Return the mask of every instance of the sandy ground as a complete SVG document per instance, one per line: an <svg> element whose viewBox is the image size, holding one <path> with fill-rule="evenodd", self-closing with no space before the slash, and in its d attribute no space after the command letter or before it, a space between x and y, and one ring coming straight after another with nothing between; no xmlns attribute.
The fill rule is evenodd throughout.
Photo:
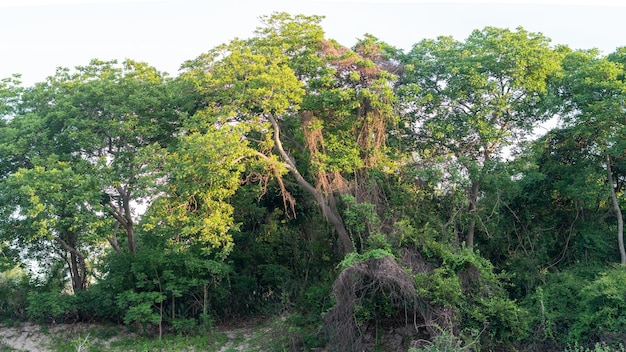
<svg viewBox="0 0 626 352"><path fill-rule="evenodd" d="M88 346L94 339L89 336L89 329L94 327L94 325L81 323L71 324L61 324L43 328L39 325L28 323L23 323L18 326L14 326L8 327L0 324L0 346L8 346L16 351L43 352L54 352L54 342L50 336L52 336L58 340L59 336L72 350L79 351L87 351ZM115 340L116 336L109 340L99 340L104 346L108 346L110 342Z"/></svg>
<svg viewBox="0 0 626 352"><path fill-rule="evenodd" d="M129 337L133 335L115 330L111 337L103 340L90 335L89 332L94 330L101 332L104 327L97 324L76 323L72 324L59 324L43 328L37 324L24 323L17 326L5 326L0 323L0 347L9 347L15 351L54 352L60 341L67 346L63 350L87 351L90 344L96 343L106 350L111 343L120 338ZM271 325L266 325L263 320L255 321L240 322L236 325L217 326L215 332L226 335L226 341L220 339L220 346L215 346L212 350L219 352L241 352L249 350L259 350L259 339L272 339L281 329L275 331ZM284 316L279 320L284 321Z"/></svg>
<svg viewBox="0 0 626 352"><path fill-rule="evenodd" d="M0 329L0 342L18 351L38 351L45 352L52 351L49 347L51 341L45 334L41 332L40 327L32 324L21 324L20 326L12 327L8 327L2 326Z"/></svg>
<svg viewBox="0 0 626 352"><path fill-rule="evenodd" d="M87 351L88 343L90 338L87 332L94 325L84 324L62 324L49 327L44 330L38 325L28 323L24 323L14 327L8 327L0 324L0 345L8 346L16 351L49 352L54 352L53 340L49 336L63 336L72 350L81 351ZM226 328L218 329L218 331L225 334L228 340L217 352L236 352L245 351L254 344L254 337L258 332L258 328L251 326L241 326L235 327L231 326ZM103 344L107 345L113 340L101 341ZM262 331L267 332L268 328L263 328Z"/></svg>

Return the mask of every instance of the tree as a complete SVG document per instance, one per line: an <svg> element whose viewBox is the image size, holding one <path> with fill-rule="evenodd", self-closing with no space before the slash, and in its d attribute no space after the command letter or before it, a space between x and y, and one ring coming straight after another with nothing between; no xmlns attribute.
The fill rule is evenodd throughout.
<svg viewBox="0 0 626 352"><path fill-rule="evenodd" d="M18 157L14 152L16 147L9 141L20 131L9 126L11 120L15 112L16 107L22 88L20 87L19 76L15 76L0 80L0 182L3 182L15 169ZM0 267L13 267L18 260L19 254L15 247L11 245L11 241L5 238L0 238Z"/></svg>
<svg viewBox="0 0 626 352"><path fill-rule="evenodd" d="M136 252L135 217L135 202L152 198L154 180L144 172L150 158L141 149L154 144L161 146L167 145L174 136L179 112L177 111L168 87L168 81L164 75L146 64L127 60L120 68L115 61L109 62L94 60L87 66L77 67L74 73L62 67L45 82L37 84L23 94L21 112L25 117L19 121L34 121L42 131L31 140L22 142L31 154L54 153L64 162L88 162L94 167L92 176L101 179L101 198L107 212L116 222L109 238L110 243L115 250L120 250L116 234L120 226L125 233L129 252Z"/></svg>
<svg viewBox="0 0 626 352"><path fill-rule="evenodd" d="M559 53L549 47L549 39L540 34L528 32L520 27L515 31L489 27L474 31L464 42L459 42L450 37L441 37L435 40L428 39L416 44L403 60L407 67L402 79L401 95L405 118L411 134L422 146L422 156L441 155L450 158L463 172L468 181L466 193L469 221L466 229L465 244L471 248L474 242L480 187L486 173L490 170L492 163L497 162L504 148L522 139L529 137L534 127L551 116L549 107L543 104L547 91L547 79L559 69Z"/></svg>
<svg viewBox="0 0 626 352"><path fill-rule="evenodd" d="M41 266L58 255L67 265L74 292L85 289L88 282L89 269L88 264L89 253L96 251L105 239L105 230L110 223L102 216L103 208L100 204L99 179L90 176L85 170L91 167L88 163L71 163L60 161L57 156L51 155L48 159L34 158L32 168L20 168L5 180L1 194L3 203L2 212L4 218L2 231L4 238L18 245L22 251L30 250L31 259L38 258Z"/></svg>
<svg viewBox="0 0 626 352"><path fill-rule="evenodd" d="M14 117L18 107L23 89L20 85L19 76L15 76L0 80L0 172L0 179L4 179L19 166L20 153L15 151L18 147L12 142L19 133L23 133L20 129L10 125Z"/></svg>
<svg viewBox="0 0 626 352"><path fill-rule="evenodd" d="M195 84L205 103L204 116L216 116L208 121L212 124L247 124L245 137L263 165L264 174L273 176L279 183L285 202L285 208L293 207L294 199L288 191L282 176L287 171L300 187L311 195L335 230L345 253L354 251L354 246L336 204L335 194L347 192L352 187L346 179L346 175L370 168L381 158L387 125L390 119L392 98L389 83L392 77L375 61L323 38L323 32L319 26L320 16L290 16L285 13L263 18L265 26L257 30L257 37L245 41L235 40L204 55L187 65L186 79ZM369 38L361 43L361 50L384 61L377 40Z"/></svg>
<svg viewBox="0 0 626 352"><path fill-rule="evenodd" d="M235 225L233 219L233 207L228 203L239 187L246 164L241 161L251 157L253 153L241 136L238 125L233 126L227 125L220 128L208 127L206 131L188 130L186 135L180 137L175 148L169 151L154 151L161 153L162 157L157 165L158 169L155 173L162 176L163 185L161 194L153 203L142 220L143 231L166 238L172 247L178 250L185 250L191 247L199 247L208 254L224 259L231 250L233 245L230 231Z"/></svg>
<svg viewBox="0 0 626 352"><path fill-rule="evenodd" d="M605 176L613 211L617 219L617 237L621 263L626 265L626 252L624 248L623 229L623 218L618 196L623 190L623 172L622 165L624 157L623 152L626 147L623 141L626 134L625 110L626 84L624 80L625 65L618 61L624 50L619 50L611 56L615 61L600 57L597 52L592 50L587 52L572 52L564 60L564 73L557 90L558 96L562 99L563 121L566 126L575 129L577 137L589 144L589 156L595 159L596 165L603 165L606 172Z"/></svg>
<svg viewBox="0 0 626 352"><path fill-rule="evenodd" d="M4 78L0 80L0 118L1 116L4 123L10 118L16 107L22 89L20 85L22 84L19 80L20 76L18 75L14 75L8 78Z"/></svg>

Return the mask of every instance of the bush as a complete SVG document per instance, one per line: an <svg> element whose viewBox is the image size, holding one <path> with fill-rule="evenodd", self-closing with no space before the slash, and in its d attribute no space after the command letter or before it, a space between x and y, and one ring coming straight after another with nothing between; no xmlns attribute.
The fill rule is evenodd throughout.
<svg viewBox="0 0 626 352"><path fill-rule="evenodd" d="M0 273L0 319L5 321L18 320L22 320L26 318L27 297L31 289L28 275L19 267L15 267L11 269Z"/></svg>
<svg viewBox="0 0 626 352"><path fill-rule="evenodd" d="M442 334L436 337L431 341L423 341L422 344L423 346L416 348L411 348L408 352L451 352L468 351L472 351L476 350L473 342L472 344L464 345L463 341L458 337L454 335L444 331L443 330Z"/></svg>
<svg viewBox="0 0 626 352"><path fill-rule="evenodd" d="M155 305L161 304L166 297L158 292L144 292L138 293L130 290L118 295L117 300L119 306L127 311L124 317L124 323L129 324L136 322L142 324L144 331L146 330L146 326L148 323L157 324L161 324L162 320L162 316L157 310L153 309Z"/></svg>
<svg viewBox="0 0 626 352"><path fill-rule="evenodd" d="M613 348L603 343L597 343L591 347L584 347L577 344L573 346L568 346L563 352L626 352L626 348L621 344L618 346Z"/></svg>
<svg viewBox="0 0 626 352"><path fill-rule="evenodd" d="M89 289L81 291L75 293L75 300L81 320L86 321L95 321L118 323L122 321L125 311L117 305L116 297L117 293L115 289L110 288L107 282L100 282L91 286Z"/></svg>
<svg viewBox="0 0 626 352"><path fill-rule="evenodd" d="M179 334L186 335L186 336L192 334L196 332L197 323L196 319L184 318L178 318L171 321L171 326L173 331Z"/></svg>
<svg viewBox="0 0 626 352"><path fill-rule="evenodd" d="M545 284L537 288L535 293L529 296L524 303L530 313L530 323L535 329L534 340L530 343L546 343L561 346L572 344L579 350L588 349L592 350L598 346L606 346L617 349L618 343L626 341L626 290L622 287L626 279L626 268L622 266L617 266L598 274L602 267L586 264L574 266L562 272L551 273L547 275Z"/></svg>
<svg viewBox="0 0 626 352"><path fill-rule="evenodd" d="M29 320L42 324L55 323L61 323L72 320L78 320L78 314L75 296L63 294L58 292L36 292L30 294L28 297L27 313Z"/></svg>
<svg viewBox="0 0 626 352"><path fill-rule="evenodd" d="M626 280L626 266L617 266L599 275L595 280L584 286L580 292L579 306L583 308L581 313L569 332L570 341L579 342L583 344L598 342L603 342L613 345L626 340L626 290L623 285Z"/></svg>
<svg viewBox="0 0 626 352"><path fill-rule="evenodd" d="M418 230L404 222L396 224L400 231L398 235L407 249L401 257L405 257L403 265L411 268L418 296L437 308L438 315L433 326L428 329L432 337L439 336L441 328L449 333L470 337L479 335L481 344L488 348L497 345L506 346L518 341L527 334L526 310L510 299L505 289L506 277L502 274L497 273L489 260L481 256L479 252L464 248L454 247L438 239L444 236L427 224Z"/></svg>

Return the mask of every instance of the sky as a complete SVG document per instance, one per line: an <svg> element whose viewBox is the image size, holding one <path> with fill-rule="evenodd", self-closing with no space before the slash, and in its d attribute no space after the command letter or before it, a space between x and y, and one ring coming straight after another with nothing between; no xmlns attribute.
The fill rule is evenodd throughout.
<svg viewBox="0 0 626 352"><path fill-rule="evenodd" d="M175 77L182 63L234 38L250 38L255 28L261 25L258 17L279 11L292 14L319 15L325 16L322 24L327 36L350 48L367 33L406 51L423 39L446 35L462 41L474 30L490 26L514 29L520 26L531 32L540 32L552 40L553 45L564 44L576 49L598 48L604 54L609 54L618 47L626 45L626 0L459 0L453 1L403 0L0 0L0 79L21 73L23 84L27 86L43 81L54 73L57 67L73 67L88 64L91 59L112 60L132 59L145 62Z"/></svg>

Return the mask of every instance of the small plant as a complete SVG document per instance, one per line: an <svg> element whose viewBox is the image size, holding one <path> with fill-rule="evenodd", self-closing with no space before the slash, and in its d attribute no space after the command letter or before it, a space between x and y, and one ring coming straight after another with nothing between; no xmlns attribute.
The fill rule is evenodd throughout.
<svg viewBox="0 0 626 352"><path fill-rule="evenodd" d="M573 346L568 346L563 352L626 352L626 349L623 344L620 344L616 347L611 347L603 343L597 343L592 347L583 347L577 344Z"/></svg>
<svg viewBox="0 0 626 352"><path fill-rule="evenodd" d="M61 323L69 316L76 314L76 307L73 301L74 296L66 295L56 292L37 292L29 294L28 299L27 313L29 320L44 324L51 323Z"/></svg>
<svg viewBox="0 0 626 352"><path fill-rule="evenodd" d="M192 334L196 331L197 323L195 319L187 318L188 319L182 318L178 319L174 319L171 323L171 327L173 331L179 334L186 335Z"/></svg>
<svg viewBox="0 0 626 352"><path fill-rule="evenodd" d="M464 345L463 341L458 337L446 331L442 331L442 334L436 337L431 341L421 341L426 345L418 348L413 348L408 351L410 352L449 352L470 351L474 351L476 346L474 342Z"/></svg>
<svg viewBox="0 0 626 352"><path fill-rule="evenodd" d="M124 319L124 324L130 324L134 322L140 323L142 327L142 333L146 332L148 323L161 325L162 319L161 311L155 311L154 306L163 302L165 296L158 292L142 292L138 293L130 290L118 295L118 305L127 309ZM161 332L158 336L161 337Z"/></svg>
<svg viewBox="0 0 626 352"><path fill-rule="evenodd" d="M9 346L5 344L0 342L0 352L11 352L15 350Z"/></svg>
<svg viewBox="0 0 626 352"><path fill-rule="evenodd" d="M90 335L88 334L83 338L79 337L73 340L72 341L71 343L74 347L76 351L77 352L89 351L92 344L92 342L90 339Z"/></svg>

